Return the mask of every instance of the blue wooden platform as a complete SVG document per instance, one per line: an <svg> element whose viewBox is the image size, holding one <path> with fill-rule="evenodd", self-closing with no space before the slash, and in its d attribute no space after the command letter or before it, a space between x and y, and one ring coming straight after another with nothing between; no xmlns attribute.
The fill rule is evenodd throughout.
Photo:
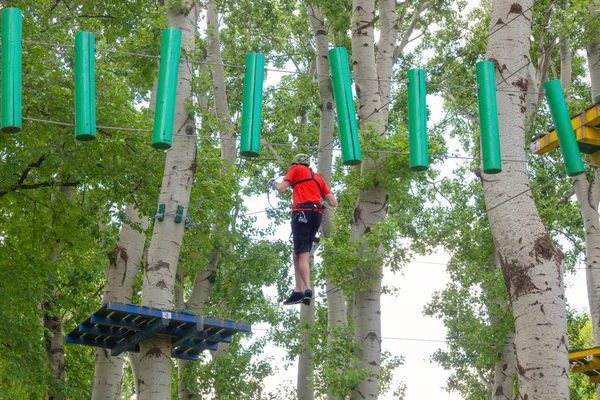
<svg viewBox="0 0 600 400"><path fill-rule="evenodd" d="M168 312L155 309L112 302L108 302L67 335L64 341L71 343L111 349L111 355L116 356L126 351L139 352L139 343L155 335L170 336L172 345L172 357L191 360L197 360L202 350L216 350L219 343L230 343L233 335L238 332L251 332L251 324L231 322L232 321L173 312Z"/></svg>

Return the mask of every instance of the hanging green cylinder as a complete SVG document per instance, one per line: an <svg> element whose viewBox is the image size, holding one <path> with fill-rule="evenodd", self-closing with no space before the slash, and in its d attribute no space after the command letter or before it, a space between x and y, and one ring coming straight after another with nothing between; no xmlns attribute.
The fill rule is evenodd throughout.
<svg viewBox="0 0 600 400"><path fill-rule="evenodd" d="M78 32L75 36L75 136L77 140L83 141L87 141L95 139L96 131L95 81L94 35L87 32Z"/></svg>
<svg viewBox="0 0 600 400"><path fill-rule="evenodd" d="M157 88L154 127L152 141L152 146L157 149L170 149L172 142L177 85L182 33L179 29L172 28L168 28L163 31L162 40L159 72Z"/></svg>
<svg viewBox="0 0 600 400"><path fill-rule="evenodd" d="M333 84L333 90L336 104L338 124L339 129L342 153L343 165L356 165L361 163L362 161L356 116L352 92L347 50L344 47L332 48L328 53Z"/></svg>
<svg viewBox="0 0 600 400"><path fill-rule="evenodd" d="M422 69L412 69L407 72L408 80L408 111L409 133L410 169L416 171L422 171L427 170L429 166L428 157L427 117L426 104L426 86L425 71Z"/></svg>
<svg viewBox="0 0 600 400"><path fill-rule="evenodd" d="M9 133L19 132L22 127L22 15L21 10L16 8L6 8L2 13L2 131Z"/></svg>
<svg viewBox="0 0 600 400"><path fill-rule="evenodd" d="M568 176L575 176L584 172L584 168L576 138L566 104L561 86L559 80L552 80L544 83L544 87L546 91L546 96L558 138L559 145L562 153Z"/></svg>
<svg viewBox="0 0 600 400"><path fill-rule="evenodd" d="M260 138L262 111L262 102L264 74L264 55L252 52L246 55L245 63L246 67L244 80L242 113L240 145L240 155L247 157L258 157L260 153Z"/></svg>
<svg viewBox="0 0 600 400"><path fill-rule="evenodd" d="M501 150L500 143L495 79L494 74L494 64L490 61L481 61L476 64L476 69L478 89L479 110L481 138L481 148L483 159L483 169L485 173L491 174L500 173L502 169Z"/></svg>

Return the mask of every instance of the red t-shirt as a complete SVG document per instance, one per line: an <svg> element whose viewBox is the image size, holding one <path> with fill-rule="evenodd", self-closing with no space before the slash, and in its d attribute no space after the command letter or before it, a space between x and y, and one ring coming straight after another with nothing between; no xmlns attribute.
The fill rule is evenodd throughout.
<svg viewBox="0 0 600 400"><path fill-rule="evenodd" d="M313 203L321 205L321 198L331 193L331 192L323 178L318 174L314 172L314 181L311 178L311 170L304 165L299 164L291 167L284 179L290 182L293 187L293 198L292 211L306 210L310 210L313 208L298 208L298 205L304 203ZM306 179L311 179L307 181L297 184L296 183Z"/></svg>

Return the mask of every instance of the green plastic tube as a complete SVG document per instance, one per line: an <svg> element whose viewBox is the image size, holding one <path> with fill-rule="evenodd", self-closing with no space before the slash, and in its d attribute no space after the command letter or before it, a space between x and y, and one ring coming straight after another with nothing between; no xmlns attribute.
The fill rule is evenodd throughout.
<svg viewBox="0 0 600 400"><path fill-rule="evenodd" d="M559 80L552 80L544 83L544 87L546 91L546 96L558 138L559 145L562 153L568 176L575 176L584 172L584 168L579 149L568 111L561 85Z"/></svg>
<svg viewBox="0 0 600 400"><path fill-rule="evenodd" d="M500 173L502 169L501 150L500 143L495 79L494 74L494 64L490 61L481 61L476 64L476 69L478 89L479 110L481 137L481 145L483 160L483 169L485 173L492 174Z"/></svg>
<svg viewBox="0 0 600 400"><path fill-rule="evenodd" d="M170 149L172 142L177 85L182 33L179 29L172 28L168 28L163 31L162 38L161 53L156 100L156 106L152 142L152 146L157 149Z"/></svg>
<svg viewBox="0 0 600 400"><path fill-rule="evenodd" d="M425 71L422 69L412 69L407 72L408 82L408 111L409 133L410 169L414 171L422 171L427 170L429 166L428 157L427 117L426 106L426 86Z"/></svg>
<svg viewBox="0 0 600 400"><path fill-rule="evenodd" d="M348 56L347 51L344 47L332 48L328 53L333 83L333 89L337 111L337 116L342 152L342 160L344 165L356 165L362 163L362 158L360 150L360 144L358 132L358 127L352 94L350 73L348 63Z"/></svg>
<svg viewBox="0 0 600 400"><path fill-rule="evenodd" d="M262 111L262 102L264 74L264 55L252 52L246 55L245 65L246 65L244 81L243 94L242 115L240 141L240 155L247 157L258 157L260 153L260 138Z"/></svg>
<svg viewBox="0 0 600 400"><path fill-rule="evenodd" d="M87 141L95 139L96 131L95 81L94 35L87 32L78 32L75 36L75 136L77 140L83 141Z"/></svg>
<svg viewBox="0 0 600 400"><path fill-rule="evenodd" d="M22 14L20 9L14 8L6 8L2 13L2 132L13 133L19 132L22 128Z"/></svg>

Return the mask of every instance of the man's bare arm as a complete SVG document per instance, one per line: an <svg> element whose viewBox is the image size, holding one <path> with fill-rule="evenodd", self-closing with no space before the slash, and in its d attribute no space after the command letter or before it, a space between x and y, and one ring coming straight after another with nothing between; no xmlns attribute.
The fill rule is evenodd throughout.
<svg viewBox="0 0 600 400"><path fill-rule="evenodd" d="M338 205L338 204L333 194L330 193L324 196L324 200L332 207L337 207Z"/></svg>
<svg viewBox="0 0 600 400"><path fill-rule="evenodd" d="M287 188L291 186L291 185L290 181L286 180L282 181L284 182L279 183L275 182L274 185L275 189L280 192L284 192Z"/></svg>

